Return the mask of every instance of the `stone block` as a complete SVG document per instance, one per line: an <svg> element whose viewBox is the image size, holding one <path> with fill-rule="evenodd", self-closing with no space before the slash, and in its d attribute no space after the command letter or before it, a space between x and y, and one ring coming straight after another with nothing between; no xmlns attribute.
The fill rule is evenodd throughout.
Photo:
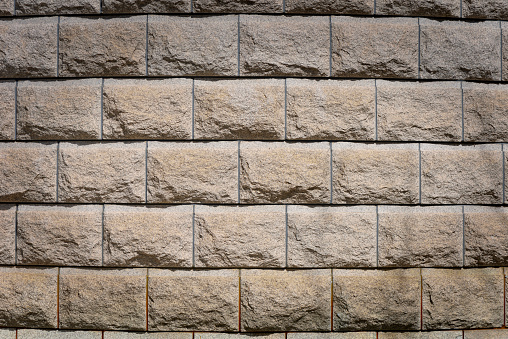
<svg viewBox="0 0 508 339"><path fill-rule="evenodd" d="M501 22L502 34L502 69L501 71L503 76L502 77L502 81L508 81L508 24L505 22Z"/></svg>
<svg viewBox="0 0 508 339"><path fill-rule="evenodd" d="M104 331L104 335L103 339L193 339L193 333L175 332L157 332L153 333L145 332L132 332Z"/></svg>
<svg viewBox="0 0 508 339"><path fill-rule="evenodd" d="M103 12L109 14L116 14L131 13L135 14L144 13L191 13L191 0L146 0L142 1L134 0L103 0Z"/></svg>
<svg viewBox="0 0 508 339"><path fill-rule="evenodd" d="M431 331L427 332L379 332L378 338L381 339L463 339L462 331Z"/></svg>
<svg viewBox="0 0 508 339"><path fill-rule="evenodd" d="M275 13L282 14L283 10L283 0L257 0L253 1L247 0L193 0L193 11L199 13L225 13L223 14L232 13L266 13L273 14Z"/></svg>
<svg viewBox="0 0 508 339"><path fill-rule="evenodd" d="M508 20L508 3L504 0L463 0L462 5L462 14L464 18L487 19L491 19Z"/></svg>
<svg viewBox="0 0 508 339"><path fill-rule="evenodd" d="M0 0L0 15L5 16L10 16L14 15L15 9L15 5L14 1L8 0Z"/></svg>
<svg viewBox="0 0 508 339"><path fill-rule="evenodd" d="M68 0L64 1L58 0L16 0L16 15L51 15L74 14L101 14L101 0Z"/></svg>
<svg viewBox="0 0 508 339"><path fill-rule="evenodd" d="M197 332L194 334L194 338L199 339L242 339L242 338L246 339L254 337L261 339L285 339L286 335L283 333L255 333L257 334L249 333L201 333Z"/></svg>
<svg viewBox="0 0 508 339"><path fill-rule="evenodd" d="M377 0L376 5L376 14L385 15L408 16L448 17L459 18L461 14L461 0L418 0L414 1L396 0Z"/></svg>
<svg viewBox="0 0 508 339"><path fill-rule="evenodd" d="M17 330L15 329L2 329L4 328L0 329L0 339L17 339Z"/></svg>
<svg viewBox="0 0 508 339"><path fill-rule="evenodd" d="M16 227L16 205L0 205L0 265L15 265L15 249Z"/></svg>
<svg viewBox="0 0 508 339"><path fill-rule="evenodd" d="M15 117L16 113L15 112L16 98L15 100L16 83L13 81L2 81L0 84L0 140L15 140L15 124L16 126Z"/></svg>
<svg viewBox="0 0 508 339"><path fill-rule="evenodd" d="M368 15L373 14L375 0L350 0L344 1L322 0L286 0L285 7L287 13L310 14L347 14Z"/></svg>
<svg viewBox="0 0 508 339"><path fill-rule="evenodd" d="M508 330L506 329L483 329L481 330L468 330L464 331L464 339L503 339L507 338L508 334Z"/></svg>
<svg viewBox="0 0 508 339"><path fill-rule="evenodd" d="M19 339L102 339L102 331L64 331L46 330L24 329L19 329L17 337Z"/></svg>

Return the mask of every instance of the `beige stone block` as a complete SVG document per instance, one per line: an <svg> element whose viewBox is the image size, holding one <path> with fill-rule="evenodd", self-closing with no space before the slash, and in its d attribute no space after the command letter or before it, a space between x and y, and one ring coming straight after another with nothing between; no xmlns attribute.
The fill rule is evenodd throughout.
<svg viewBox="0 0 508 339"><path fill-rule="evenodd" d="M145 202L145 163L146 143L119 143L61 143L59 157L59 202L95 202L118 203L124 202L135 203Z"/></svg>
<svg viewBox="0 0 508 339"><path fill-rule="evenodd" d="M132 332L104 331L104 335L103 339L193 339L193 333L175 332L152 332L154 333L146 332L142 333Z"/></svg>
<svg viewBox="0 0 508 339"><path fill-rule="evenodd" d="M502 81L508 81L508 24L504 22L501 22L502 34L502 52L501 50L502 56L502 70L501 70L503 77L502 76Z"/></svg>
<svg viewBox="0 0 508 339"><path fill-rule="evenodd" d="M59 314L60 328L67 329L134 330L141 331L146 330L146 291L147 269L89 269L61 268L60 273L60 283L59 300L60 310Z"/></svg>
<svg viewBox="0 0 508 339"><path fill-rule="evenodd" d="M102 331L65 331L45 330L23 329L18 329L17 339L102 339Z"/></svg>
<svg viewBox="0 0 508 339"><path fill-rule="evenodd" d="M351 81L337 80L327 80L287 79L287 138L305 140L375 140L375 90L374 81L370 80Z"/></svg>
<svg viewBox="0 0 508 339"><path fill-rule="evenodd" d="M242 15L240 19L240 75L272 76L329 76L329 19L325 17L302 17Z"/></svg>
<svg viewBox="0 0 508 339"><path fill-rule="evenodd" d="M15 140L15 124L16 126L15 117L15 104L16 106L15 93L16 83L13 81L2 81L0 84L0 140Z"/></svg>
<svg viewBox="0 0 508 339"><path fill-rule="evenodd" d="M371 267L376 266L376 208L372 206L338 207L320 207L288 206L288 214L287 219L288 225L287 254L288 267Z"/></svg>
<svg viewBox="0 0 508 339"><path fill-rule="evenodd" d="M175 203L190 202L213 203L236 203L238 199L238 142L192 143L148 142L148 202L155 203Z"/></svg>
<svg viewBox="0 0 508 339"><path fill-rule="evenodd" d="M103 12L108 14L115 13L113 14L130 13L136 14L143 13L191 13L191 0L146 0L142 1L132 0L103 0Z"/></svg>
<svg viewBox="0 0 508 339"><path fill-rule="evenodd" d="M107 18L101 17L62 17L60 21L59 66L60 76L138 76L146 74L146 16Z"/></svg>
<svg viewBox="0 0 508 339"><path fill-rule="evenodd" d="M16 205L0 205L0 265L15 265L15 248L16 226Z"/></svg>
<svg viewBox="0 0 508 339"><path fill-rule="evenodd" d="M286 337L285 333L257 333L253 335L252 333L242 333L244 334L238 333L201 333L197 332L194 334L194 338L199 339L240 339L244 338L247 339L253 336L260 339L285 339Z"/></svg>
<svg viewBox="0 0 508 339"><path fill-rule="evenodd" d="M330 147L328 143L308 143L304 144L249 142L242 142L240 146L240 197L242 203L329 203L330 199Z"/></svg>
<svg viewBox="0 0 508 339"><path fill-rule="evenodd" d="M409 16L449 17L459 18L461 14L461 0L416 0L412 1L400 0L377 0L376 5L376 14L386 15Z"/></svg>
<svg viewBox="0 0 508 339"><path fill-rule="evenodd" d="M462 10L462 14L464 18L491 19L508 20L508 3L504 0L463 0L462 4L463 8Z"/></svg>
<svg viewBox="0 0 508 339"><path fill-rule="evenodd" d="M17 330L15 329L0 329L0 339L17 339ZM22 339L21 337L20 339Z"/></svg>
<svg viewBox="0 0 508 339"><path fill-rule="evenodd" d="M194 94L195 139L245 139L278 140L284 139L285 127L285 93L284 80L266 79L247 79L243 80L196 80Z"/></svg>
<svg viewBox="0 0 508 339"><path fill-rule="evenodd" d="M468 330L464 331L464 339L504 339L508 337L508 330L506 329L482 329L478 330Z"/></svg>
<svg viewBox="0 0 508 339"><path fill-rule="evenodd" d="M265 270L241 270L241 330L246 332L281 331L331 331L331 305L330 301L331 289L331 270L321 270L289 271Z"/></svg>
<svg viewBox="0 0 508 339"><path fill-rule="evenodd" d="M0 0L0 15L5 16L10 16L14 15L15 8L15 4L14 1L8 0Z"/></svg>
<svg viewBox="0 0 508 339"><path fill-rule="evenodd" d="M51 15L74 14L101 14L101 0L68 0L64 1L58 0L16 0L16 15Z"/></svg>
<svg viewBox="0 0 508 339"><path fill-rule="evenodd" d="M104 83L104 139L192 139L192 79L165 79L161 80L133 79L106 79Z"/></svg>
<svg viewBox="0 0 508 339"><path fill-rule="evenodd" d="M193 209L191 205L170 207L154 206L132 206L106 205L104 212L104 265L111 266L174 267L191 267L193 255L193 228Z"/></svg>
<svg viewBox="0 0 508 339"><path fill-rule="evenodd" d="M99 139L101 135L101 79L86 79L82 80L48 81L20 81L17 90L17 131L19 140L56 140Z"/></svg>
<svg viewBox="0 0 508 339"><path fill-rule="evenodd" d="M376 270L333 270L333 322L335 331L384 330L420 330L420 308L421 294L420 273L419 269L397 269L388 271Z"/></svg>
<svg viewBox="0 0 508 339"><path fill-rule="evenodd" d="M273 14L275 13L282 14L283 10L283 0L257 0L253 1L245 0L193 0L193 11L199 13L268 13Z"/></svg>
<svg viewBox="0 0 508 339"><path fill-rule="evenodd" d="M459 82L428 82L424 83L402 82L395 82L379 80L377 84L377 97L378 139L385 141L439 141L460 142L462 138L462 94Z"/></svg>
<svg viewBox="0 0 508 339"><path fill-rule="evenodd" d="M322 0L286 0L285 7L287 13L316 14L353 14L366 15L373 14L374 10L374 0L352 0L344 1Z"/></svg>
<svg viewBox="0 0 508 339"><path fill-rule="evenodd" d="M0 326L7 327L57 328L57 292L58 268L29 268L7 267L0 267Z"/></svg>
<svg viewBox="0 0 508 339"><path fill-rule="evenodd" d="M378 338L381 339L463 339L462 331L432 331L428 332L379 332Z"/></svg>
<svg viewBox="0 0 508 339"><path fill-rule="evenodd" d="M311 332L303 333L291 332L287 334L287 339L376 339L376 332L353 332L331 333L323 333Z"/></svg>
<svg viewBox="0 0 508 339"><path fill-rule="evenodd" d="M148 292L148 329L152 331L166 330L171 331L191 331L195 330L229 332L238 331L239 317L239 279L238 270L175 271L171 270L149 269Z"/></svg>
<svg viewBox="0 0 508 339"><path fill-rule="evenodd" d="M234 15L203 17L183 17L150 15L148 19L148 74L158 76L166 75L177 76L181 75L214 76L234 76L238 74L238 16Z"/></svg>

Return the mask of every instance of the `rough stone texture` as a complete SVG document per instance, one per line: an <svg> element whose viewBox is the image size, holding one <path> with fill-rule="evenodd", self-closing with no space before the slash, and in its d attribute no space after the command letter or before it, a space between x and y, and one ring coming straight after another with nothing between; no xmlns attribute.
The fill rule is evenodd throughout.
<svg viewBox="0 0 508 339"><path fill-rule="evenodd" d="M234 76L238 74L238 16L234 15L205 17L183 17L150 15L148 21L148 74L157 76L167 75L174 76L183 75L214 76Z"/></svg>
<svg viewBox="0 0 508 339"><path fill-rule="evenodd" d="M0 78L33 77L53 77L57 75L57 33L58 17L40 18L21 18L0 20L0 63Z"/></svg>
<svg viewBox="0 0 508 339"><path fill-rule="evenodd" d="M29 143L0 143L0 161L2 165L0 169L0 202L56 202L57 153L57 144Z"/></svg>
<svg viewBox="0 0 508 339"><path fill-rule="evenodd" d="M61 143L59 155L59 202L109 202L120 203L125 202L136 203L145 202L145 163L146 143L99 143L95 144L81 143Z"/></svg>
<svg viewBox="0 0 508 339"><path fill-rule="evenodd" d="M410 16L448 17L452 17L456 18L460 17L461 0L418 0L414 1L398 0L377 0L376 5L376 14L385 15Z"/></svg>
<svg viewBox="0 0 508 339"><path fill-rule="evenodd" d="M506 329L490 329L484 330L468 330L464 331L464 339L504 339L508 337L508 330Z"/></svg>
<svg viewBox="0 0 508 339"><path fill-rule="evenodd" d="M297 79L287 79L287 138L298 140L375 140L375 91L374 82L369 80L359 81L317 80Z"/></svg>
<svg viewBox="0 0 508 339"><path fill-rule="evenodd" d="M390 271L372 270L333 270L333 317L334 331L361 330L420 330L420 273L418 269L399 269Z"/></svg>
<svg viewBox="0 0 508 339"><path fill-rule="evenodd" d="M362 203L375 204L379 203L406 204L414 204L418 202L419 186L419 161L417 144L376 144L332 143L333 203L350 204Z"/></svg>
<svg viewBox="0 0 508 339"><path fill-rule="evenodd" d="M283 11L283 0L257 0L253 1L249 0L193 0L193 6L194 12L201 13L273 13L277 13L281 14Z"/></svg>
<svg viewBox="0 0 508 339"><path fill-rule="evenodd" d="M360 332L338 333L322 333L309 332L305 333L287 333L287 339L376 339L376 332Z"/></svg>
<svg viewBox="0 0 508 339"><path fill-rule="evenodd" d="M493 144L489 145L455 146L443 145L421 144L421 203L426 204L497 204L502 203L503 180L502 157L500 145Z"/></svg>
<svg viewBox="0 0 508 339"><path fill-rule="evenodd" d="M504 81L508 81L508 23L505 22L501 22L502 33L502 76L503 74L502 80Z"/></svg>
<svg viewBox="0 0 508 339"><path fill-rule="evenodd" d="M443 206L427 207L409 207L379 206L379 266L390 267L453 267L462 266L462 231L463 227L462 210L460 206L447 207Z"/></svg>
<svg viewBox="0 0 508 339"><path fill-rule="evenodd" d="M74 14L100 14L101 10L101 0L68 0L64 1L58 0L16 0L16 15L51 15Z"/></svg>
<svg viewBox="0 0 508 339"><path fill-rule="evenodd" d="M104 213L104 265L109 266L179 267L191 267L193 254L193 231L192 227L193 223L192 206L163 207L153 206L134 207L130 206L116 206L106 205Z"/></svg>
<svg viewBox="0 0 508 339"><path fill-rule="evenodd" d="M178 271L154 269L149 269L148 293L149 297L148 310L148 330L153 331L167 330L172 331L200 330L205 331L224 331L229 332L238 331L239 317L238 307L239 303L239 279L238 270L190 271Z"/></svg>
<svg viewBox="0 0 508 339"><path fill-rule="evenodd" d="M328 143L291 144L287 143L242 142L240 146L240 198L242 203L329 203L330 199L330 147Z"/></svg>
<svg viewBox="0 0 508 339"><path fill-rule="evenodd" d="M0 339L17 339L16 329L0 329ZM21 337L20 339L22 339Z"/></svg>
<svg viewBox="0 0 508 339"><path fill-rule="evenodd" d="M329 19L325 17L297 17L275 16L242 16L240 18L240 75L274 76L329 76Z"/></svg>
<svg viewBox="0 0 508 339"><path fill-rule="evenodd" d="M374 0L348 0L344 1L322 0L286 0L285 7L287 13L316 14L353 14L366 15L373 14L374 10Z"/></svg>
<svg viewBox="0 0 508 339"><path fill-rule="evenodd" d="M155 203L173 203L190 202L213 203L234 203L238 201L238 142L194 143L174 143L148 142L148 172L147 176L148 190L148 202Z"/></svg>
<svg viewBox="0 0 508 339"><path fill-rule="evenodd" d="M221 206L213 207L197 206L195 212L195 251L197 267L285 267L285 211L283 206L256 206L234 207Z"/></svg>
<svg viewBox="0 0 508 339"><path fill-rule="evenodd" d="M14 10L15 8L14 1L10 0L0 0L0 15L5 16L10 16L14 15Z"/></svg>
<svg viewBox="0 0 508 339"><path fill-rule="evenodd" d="M101 134L101 79L86 79L85 80L47 81L22 81L18 83L17 108L17 131L19 140L52 140L99 139Z"/></svg>
<svg viewBox="0 0 508 339"><path fill-rule="evenodd" d="M426 19L420 19L420 34L421 44L420 75L422 79L452 79L475 80L500 80L501 73L500 64L500 44L501 36L498 22L485 22L477 23L454 21L438 21Z"/></svg>
<svg viewBox="0 0 508 339"><path fill-rule="evenodd" d="M0 326L5 327L57 328L57 280L58 268L46 268L44 269L34 268L0 267Z"/></svg>
<svg viewBox="0 0 508 339"><path fill-rule="evenodd" d="M138 76L146 74L146 15L120 18L94 17L62 17L60 21L60 42L59 46L60 76Z"/></svg>
<svg viewBox="0 0 508 339"><path fill-rule="evenodd" d="M104 339L193 339L193 334L191 333L166 332L151 333L145 332L146 333L126 332L112 332L104 331Z"/></svg>
<svg viewBox="0 0 508 339"><path fill-rule="evenodd" d="M60 273L60 297L59 301L60 309L59 317L61 329L72 329L76 328L83 329L140 330L146 330L146 269L121 269L117 270L105 269L100 270L67 268L61 268Z"/></svg>
<svg viewBox="0 0 508 339"><path fill-rule="evenodd" d="M508 20L508 3L504 0L463 0L462 4L463 8L462 11L463 18L493 19Z"/></svg>
<svg viewBox="0 0 508 339"><path fill-rule="evenodd" d="M462 339L463 337L461 331L432 331L430 332L379 332L378 338L381 339Z"/></svg>
<svg viewBox="0 0 508 339"><path fill-rule="evenodd" d="M12 205L0 205L0 265L15 265L15 240L16 228L15 224L16 212L16 206Z"/></svg>
<svg viewBox="0 0 508 339"><path fill-rule="evenodd" d="M102 339L102 332L98 331L65 331L43 330L23 329L19 329L17 337L19 339Z"/></svg>
<svg viewBox="0 0 508 339"><path fill-rule="evenodd" d="M16 102L15 97L15 88L16 84L12 81L4 81L0 83L0 140L15 140L15 106Z"/></svg>
<svg viewBox="0 0 508 339"><path fill-rule="evenodd" d="M158 80L136 79L123 80L113 79L106 79L104 83L104 139L192 139L192 79L170 79Z"/></svg>
<svg viewBox="0 0 508 339"><path fill-rule="evenodd" d="M434 269L422 269L423 293L423 330L442 329L458 329L499 327L503 326L504 316L503 293L504 285L502 268L487 268L483 269L454 270Z"/></svg>
<svg viewBox="0 0 508 339"><path fill-rule="evenodd" d="M377 97L378 139L389 141L442 141L457 142L462 140L462 95L459 82L442 82L420 83L394 82L379 80L377 84Z"/></svg>
<svg viewBox="0 0 508 339"><path fill-rule="evenodd" d="M312 207L288 206L288 217L287 261L289 267L371 267L376 266L376 210L375 206L337 207Z"/></svg>
<svg viewBox="0 0 508 339"><path fill-rule="evenodd" d="M285 339L286 335L283 333L257 333L255 334L251 333L243 334L237 333L239 334L233 333L195 333L193 338L200 339L240 339L244 338L246 339L254 337L261 339Z"/></svg>
<svg viewBox="0 0 508 339"><path fill-rule="evenodd" d="M409 78L418 78L418 19L406 18L375 18L332 17L332 75L340 77L356 77Z"/></svg>
<svg viewBox="0 0 508 339"><path fill-rule="evenodd" d="M265 80L248 79L242 80L196 81L194 93L195 139L242 139L279 140L284 139L285 109L285 93L284 80L269 79Z"/></svg>
<svg viewBox="0 0 508 339"><path fill-rule="evenodd" d="M330 331L331 325L331 306L330 302L331 284L331 271L324 270L292 271L258 270L241 270L241 331L261 332L266 331Z"/></svg>
<svg viewBox="0 0 508 339"><path fill-rule="evenodd" d="M191 9L191 0L141 0L143 1L135 0L103 0L103 12L108 14L113 13L117 14L120 13L190 13Z"/></svg>

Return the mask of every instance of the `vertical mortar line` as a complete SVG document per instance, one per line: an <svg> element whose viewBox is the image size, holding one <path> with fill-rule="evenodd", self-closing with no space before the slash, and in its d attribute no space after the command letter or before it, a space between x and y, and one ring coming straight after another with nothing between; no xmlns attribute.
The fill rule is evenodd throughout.
<svg viewBox="0 0 508 339"><path fill-rule="evenodd" d="M284 140L287 140L287 78L285 78L284 81Z"/></svg>
<svg viewBox="0 0 508 339"><path fill-rule="evenodd" d="M377 83L377 79L374 79L375 91L375 130L375 139L377 142L378 138L378 96Z"/></svg>
<svg viewBox="0 0 508 339"><path fill-rule="evenodd" d="M333 204L333 145L331 141L329 142L330 152L330 204Z"/></svg>
<svg viewBox="0 0 508 339"><path fill-rule="evenodd" d="M420 22L420 18L418 18L418 79L420 79L420 73L421 55L421 31Z"/></svg>
<svg viewBox="0 0 508 339"><path fill-rule="evenodd" d="M329 56L329 75L331 78L332 74L332 25L331 14L329 17Z"/></svg>
<svg viewBox="0 0 508 339"><path fill-rule="evenodd" d="M238 143L237 160L237 178L238 196L238 204L242 203L241 202L240 191L240 146L241 141L239 139Z"/></svg>
<svg viewBox="0 0 508 339"><path fill-rule="evenodd" d="M376 205L376 267L379 267L379 218L378 205Z"/></svg>
<svg viewBox="0 0 508 339"><path fill-rule="evenodd" d="M104 339L104 332L106 331L101 331L101 338Z"/></svg>
<svg viewBox="0 0 508 339"><path fill-rule="evenodd" d="M15 251L14 255L15 259L15 265L19 264L18 263L18 251L17 246L18 222L18 218L19 204L16 204L15 215L15 233L14 231L15 239L14 243L15 247Z"/></svg>
<svg viewBox="0 0 508 339"><path fill-rule="evenodd" d="M57 77L59 77L59 62L60 56L59 51L59 47L60 35L59 37L60 31L60 16L58 16L57 31L57 66L56 72L57 70Z"/></svg>
<svg viewBox="0 0 508 339"><path fill-rule="evenodd" d="M377 7L377 2L378 1L374 0L374 9L373 14L376 15Z"/></svg>
<svg viewBox="0 0 508 339"><path fill-rule="evenodd" d="M100 0L100 14L104 13L103 12L103 0Z"/></svg>
<svg viewBox="0 0 508 339"><path fill-rule="evenodd" d="M464 268L465 264L465 209L463 204L462 209L462 244L463 248L462 255L463 253L462 260L462 265Z"/></svg>
<svg viewBox="0 0 508 339"><path fill-rule="evenodd" d="M194 140L195 119L195 80L193 77L192 82L192 100L191 107L192 111L191 116L191 129L192 127L191 136L192 140Z"/></svg>
<svg viewBox="0 0 508 339"><path fill-rule="evenodd" d="M148 198L147 200L148 192L148 141L145 141L146 145L145 150L145 204L148 204Z"/></svg>
<svg viewBox="0 0 508 339"><path fill-rule="evenodd" d="M237 18L238 18L237 21L237 73L239 77L240 75L240 15L238 15Z"/></svg>
<svg viewBox="0 0 508 339"><path fill-rule="evenodd" d="M194 269L195 265L195 204L193 204L192 207L192 266Z"/></svg>
<svg viewBox="0 0 508 339"><path fill-rule="evenodd" d="M286 203L285 208L285 266L287 269L288 265L288 231L289 233L288 226L288 206Z"/></svg>
<svg viewBox="0 0 508 339"><path fill-rule="evenodd" d="M104 102L103 98L104 88L104 78L102 78L101 87L101 95L100 102L101 108L100 127L100 140L103 140L103 130L104 112Z"/></svg>
<svg viewBox="0 0 508 339"><path fill-rule="evenodd" d="M149 268L146 268L146 287L145 285L146 297L145 301L146 311L145 315L146 321L146 331L148 331L148 288L149 272Z"/></svg>
<svg viewBox="0 0 508 339"><path fill-rule="evenodd" d="M14 140L17 140L17 130L18 112L18 80L16 80L15 83L14 103L15 107L14 112Z"/></svg>
<svg viewBox="0 0 508 339"><path fill-rule="evenodd" d="M148 76L148 32L149 22L148 24L149 19L149 15L147 13L146 20L146 33L145 40L146 38L145 45L145 68L146 76Z"/></svg>
<svg viewBox="0 0 508 339"><path fill-rule="evenodd" d="M286 11L286 0L283 0L282 5L283 9L282 7L282 11L285 15Z"/></svg>
<svg viewBox="0 0 508 339"><path fill-rule="evenodd" d="M463 81L460 81L461 95L461 107L462 131L462 137L461 141L464 142L464 131L465 127L464 122L464 96L463 85Z"/></svg>
<svg viewBox="0 0 508 339"><path fill-rule="evenodd" d="M104 266L104 229L105 211L105 204L103 204L102 209L102 235L101 244L102 252L101 250L102 257L101 262L101 266Z"/></svg>
<svg viewBox="0 0 508 339"><path fill-rule="evenodd" d="M190 0L190 13L193 13L194 11L194 5L193 0Z"/></svg>
<svg viewBox="0 0 508 339"><path fill-rule="evenodd" d="M421 152L421 143L418 143L419 164L419 203L421 206L422 200L422 193L421 195L422 187L422 171Z"/></svg>
<svg viewBox="0 0 508 339"><path fill-rule="evenodd" d="M57 142L57 151L56 158L57 156L56 163L56 201L58 204L59 200L59 167L60 149L60 142Z"/></svg>

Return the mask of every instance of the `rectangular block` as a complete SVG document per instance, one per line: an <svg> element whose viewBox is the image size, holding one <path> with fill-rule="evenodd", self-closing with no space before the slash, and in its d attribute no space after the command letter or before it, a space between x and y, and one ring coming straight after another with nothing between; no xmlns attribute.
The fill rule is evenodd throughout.
<svg viewBox="0 0 508 339"><path fill-rule="evenodd" d="M0 265L15 265L15 248L16 226L16 205L0 205Z"/></svg>
<svg viewBox="0 0 508 339"><path fill-rule="evenodd" d="M17 88L17 140L54 140L99 139L101 135L101 79L85 79L83 80L49 81L20 81Z"/></svg>
<svg viewBox="0 0 508 339"><path fill-rule="evenodd" d="M374 0L352 0L344 1L322 0L286 0L285 9L287 13L310 14L350 14L369 15L374 13Z"/></svg>
<svg viewBox="0 0 508 339"><path fill-rule="evenodd" d="M240 19L240 75L272 76L329 76L329 19L325 17L314 17L258 16L254 15L250 16L242 15Z"/></svg>
<svg viewBox="0 0 508 339"><path fill-rule="evenodd" d="M504 329L486 329L481 330L468 330L464 331L464 338L467 339L502 339L506 338L508 334L508 330Z"/></svg>
<svg viewBox="0 0 508 339"><path fill-rule="evenodd" d="M247 139L270 140L284 140L285 128L285 89L283 80L267 79L248 79L244 80L196 80L194 92L195 139Z"/></svg>
<svg viewBox="0 0 508 339"><path fill-rule="evenodd" d="M294 332L292 333L287 333L287 338L290 339L376 339L376 332L352 332L330 333L319 333L315 332L299 333Z"/></svg>
<svg viewBox="0 0 508 339"><path fill-rule="evenodd" d="M101 0L68 0L64 1L58 0L16 0L16 15L51 15L74 14L101 14Z"/></svg>
<svg viewBox="0 0 508 339"><path fill-rule="evenodd" d="M463 5L462 14L464 18L491 19L508 20L508 3L504 0L463 0L462 7Z"/></svg>
<svg viewBox="0 0 508 339"><path fill-rule="evenodd" d="M102 17L62 17L60 21L59 46L59 75L64 77L75 76L138 76L146 74L146 16L135 16L131 17L106 18Z"/></svg>
<svg viewBox="0 0 508 339"><path fill-rule="evenodd" d="M502 76L502 81L508 81L508 24L504 22L501 22L502 34L502 52L501 50L502 56L502 70L501 70L503 77Z"/></svg>
<svg viewBox="0 0 508 339"><path fill-rule="evenodd" d="M158 332L152 333L146 332L142 333L136 332L132 332L104 331L104 339L193 339L193 333L173 332Z"/></svg>
<svg viewBox="0 0 508 339"><path fill-rule="evenodd" d="M8 0L0 0L0 15L5 16L10 16L14 15L15 9L15 5L14 1Z"/></svg>
<svg viewBox="0 0 508 339"><path fill-rule="evenodd" d="M283 11L283 0L264 0L246 1L224 0L195 0L193 3L193 10L197 13L268 13L272 14L276 13L281 14Z"/></svg>
<svg viewBox="0 0 508 339"><path fill-rule="evenodd" d="M241 330L249 332L296 331L331 331L331 305L330 301L331 289L331 270L321 270L289 271L263 270L241 270Z"/></svg>
<svg viewBox="0 0 508 339"><path fill-rule="evenodd" d="M133 79L105 79L104 84L104 139L192 139L192 79L165 79L161 80Z"/></svg>
<svg viewBox="0 0 508 339"><path fill-rule="evenodd" d="M102 332L98 331L65 331L45 330L23 329L18 329L17 339L102 339Z"/></svg>
<svg viewBox="0 0 508 339"><path fill-rule="evenodd" d="M148 202L155 203L178 203L187 202L210 203L238 203L238 142L192 143L176 143L148 142L148 172L147 176L148 194Z"/></svg>
<svg viewBox="0 0 508 339"><path fill-rule="evenodd" d="M288 79L287 84L287 138L298 140L374 140L376 124L375 117L375 90L374 81L368 80L355 81Z"/></svg>
<svg viewBox="0 0 508 339"><path fill-rule="evenodd" d="M378 338L381 339L463 339L462 331L433 331L427 332L379 332Z"/></svg>
<svg viewBox="0 0 508 339"><path fill-rule="evenodd" d="M60 268L60 296L59 300L60 310L59 316L60 328L65 329L88 329L133 330L142 331L146 330L146 289L147 273L146 269L90 269Z"/></svg>
<svg viewBox="0 0 508 339"><path fill-rule="evenodd" d="M0 140L15 140L15 124L16 126L15 117L15 109L16 102L15 98L16 84L14 81L2 81L0 84Z"/></svg>
<svg viewBox="0 0 508 339"><path fill-rule="evenodd" d="M17 330L15 329L0 329L0 338L3 339L17 339Z"/></svg>
<svg viewBox="0 0 508 339"><path fill-rule="evenodd" d="M197 339L240 339L244 338L247 339L253 336L263 339L286 339L286 334L282 333L257 333L254 335L251 333L203 333L195 332L193 336Z"/></svg>
<svg viewBox="0 0 508 339"><path fill-rule="evenodd" d="M103 12L109 14L114 14L131 13L135 14L144 13L191 13L191 0L149 0L145 1L129 0L103 0Z"/></svg>
<svg viewBox="0 0 508 339"><path fill-rule="evenodd" d="M376 14L386 15L409 16L449 17L459 18L461 14L461 0L415 0L411 1L399 0L378 0L376 3Z"/></svg>
<svg viewBox="0 0 508 339"><path fill-rule="evenodd" d="M342 77L393 78L410 78L414 79L418 77L418 20L411 18L365 18L343 17L332 17L332 29L332 66L332 76Z"/></svg>

